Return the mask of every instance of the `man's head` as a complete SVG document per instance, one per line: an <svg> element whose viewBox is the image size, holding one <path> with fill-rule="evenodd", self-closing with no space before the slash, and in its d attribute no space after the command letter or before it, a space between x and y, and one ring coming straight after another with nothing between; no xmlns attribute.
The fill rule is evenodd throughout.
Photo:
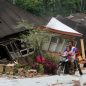
<svg viewBox="0 0 86 86"><path fill-rule="evenodd" d="M72 49L68 46L66 46L66 51L68 51L68 52Z"/></svg>
<svg viewBox="0 0 86 86"><path fill-rule="evenodd" d="M69 41L68 45L69 43L69 46L75 46L75 42L73 41Z"/></svg>

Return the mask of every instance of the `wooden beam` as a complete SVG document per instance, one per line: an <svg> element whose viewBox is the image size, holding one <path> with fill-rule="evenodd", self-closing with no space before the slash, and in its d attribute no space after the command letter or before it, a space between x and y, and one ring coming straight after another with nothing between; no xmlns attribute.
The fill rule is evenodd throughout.
<svg viewBox="0 0 86 86"><path fill-rule="evenodd" d="M82 54L83 59L85 59L85 51L84 44L84 40L82 39L80 39L81 44L81 48Z"/></svg>

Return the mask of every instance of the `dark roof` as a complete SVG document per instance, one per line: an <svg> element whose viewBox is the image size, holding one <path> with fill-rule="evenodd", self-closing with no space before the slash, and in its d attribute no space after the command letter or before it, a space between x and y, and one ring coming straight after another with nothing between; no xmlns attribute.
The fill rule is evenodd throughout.
<svg viewBox="0 0 86 86"><path fill-rule="evenodd" d="M57 19L64 23L65 24L71 27L75 30L83 34L83 36L85 44L86 44L86 21L85 17L86 19L86 14L80 13L76 13L78 14L71 15L67 17L65 17L65 18L61 16L57 16ZM84 20L84 21L83 22L83 20ZM86 45L85 46L86 48Z"/></svg>
<svg viewBox="0 0 86 86"><path fill-rule="evenodd" d="M72 20L73 21L77 22L78 23L82 23L80 24L86 25L86 14L84 13L75 13L77 14L73 14L67 17L67 18Z"/></svg>
<svg viewBox="0 0 86 86"><path fill-rule="evenodd" d="M86 14L82 13L76 13L78 14L74 14L67 17L67 19L71 21L76 23L75 26L75 28L74 29L81 33L82 33L86 40L86 32L85 34L86 30Z"/></svg>
<svg viewBox="0 0 86 86"><path fill-rule="evenodd" d="M67 17L65 17L65 18L61 16L57 16L57 19L64 23L65 24L71 27L75 30L81 33L85 36L86 34L85 35L86 29L86 25L85 27L86 22L85 24L81 22L82 23L78 22L77 22ZM75 18L75 20L76 20L76 19Z"/></svg>
<svg viewBox="0 0 86 86"><path fill-rule="evenodd" d="M72 15L67 17L68 19L74 22L76 22L76 27L77 31L78 31L83 34L83 35L85 46L86 49L86 14L84 13L76 13L78 14L74 14Z"/></svg>
<svg viewBox="0 0 86 86"><path fill-rule="evenodd" d="M63 17L59 15L56 17L59 21L60 21L69 26L73 28L74 29L76 25L76 22L70 20L70 19Z"/></svg>
<svg viewBox="0 0 86 86"><path fill-rule="evenodd" d="M15 27L19 21L23 20L21 19L26 20L30 23L34 25L41 25L47 20L41 17L38 17L34 15L19 8L13 5L8 2L6 1L8 0L0 0L0 38L6 37L6 36L14 34L22 31L26 29L21 29L15 28Z"/></svg>

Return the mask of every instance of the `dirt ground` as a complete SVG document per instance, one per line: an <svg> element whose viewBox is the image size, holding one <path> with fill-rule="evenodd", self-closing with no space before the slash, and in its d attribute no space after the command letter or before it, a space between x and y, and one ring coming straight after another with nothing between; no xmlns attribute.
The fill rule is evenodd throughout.
<svg viewBox="0 0 86 86"><path fill-rule="evenodd" d="M0 81L0 86L86 86L86 69L81 70L83 71L83 75L79 75L78 70L75 75L59 75L61 76L57 75L50 76L48 75L44 75L39 77L27 78L15 76L7 76L5 75L1 76Z"/></svg>

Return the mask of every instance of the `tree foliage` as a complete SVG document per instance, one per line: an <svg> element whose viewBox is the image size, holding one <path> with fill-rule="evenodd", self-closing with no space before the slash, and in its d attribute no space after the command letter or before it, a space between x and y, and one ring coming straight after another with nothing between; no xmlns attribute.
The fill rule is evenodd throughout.
<svg viewBox="0 0 86 86"><path fill-rule="evenodd" d="M36 52L42 54L42 51L43 45L47 40L48 42L51 36L50 35L52 34L48 33L48 31L46 29L42 30L38 29L40 28L35 28L31 25L27 23L28 22L23 20L22 22L19 22L17 28L20 28L25 27L27 29L28 33L26 35L26 33L21 35L21 38L27 42L28 46L29 47L33 47Z"/></svg>
<svg viewBox="0 0 86 86"><path fill-rule="evenodd" d="M59 14L64 15L68 15L72 13L81 12L82 12L86 11L86 0L16 0L16 5L17 5L25 9L26 10L31 12L37 15L55 15Z"/></svg>

